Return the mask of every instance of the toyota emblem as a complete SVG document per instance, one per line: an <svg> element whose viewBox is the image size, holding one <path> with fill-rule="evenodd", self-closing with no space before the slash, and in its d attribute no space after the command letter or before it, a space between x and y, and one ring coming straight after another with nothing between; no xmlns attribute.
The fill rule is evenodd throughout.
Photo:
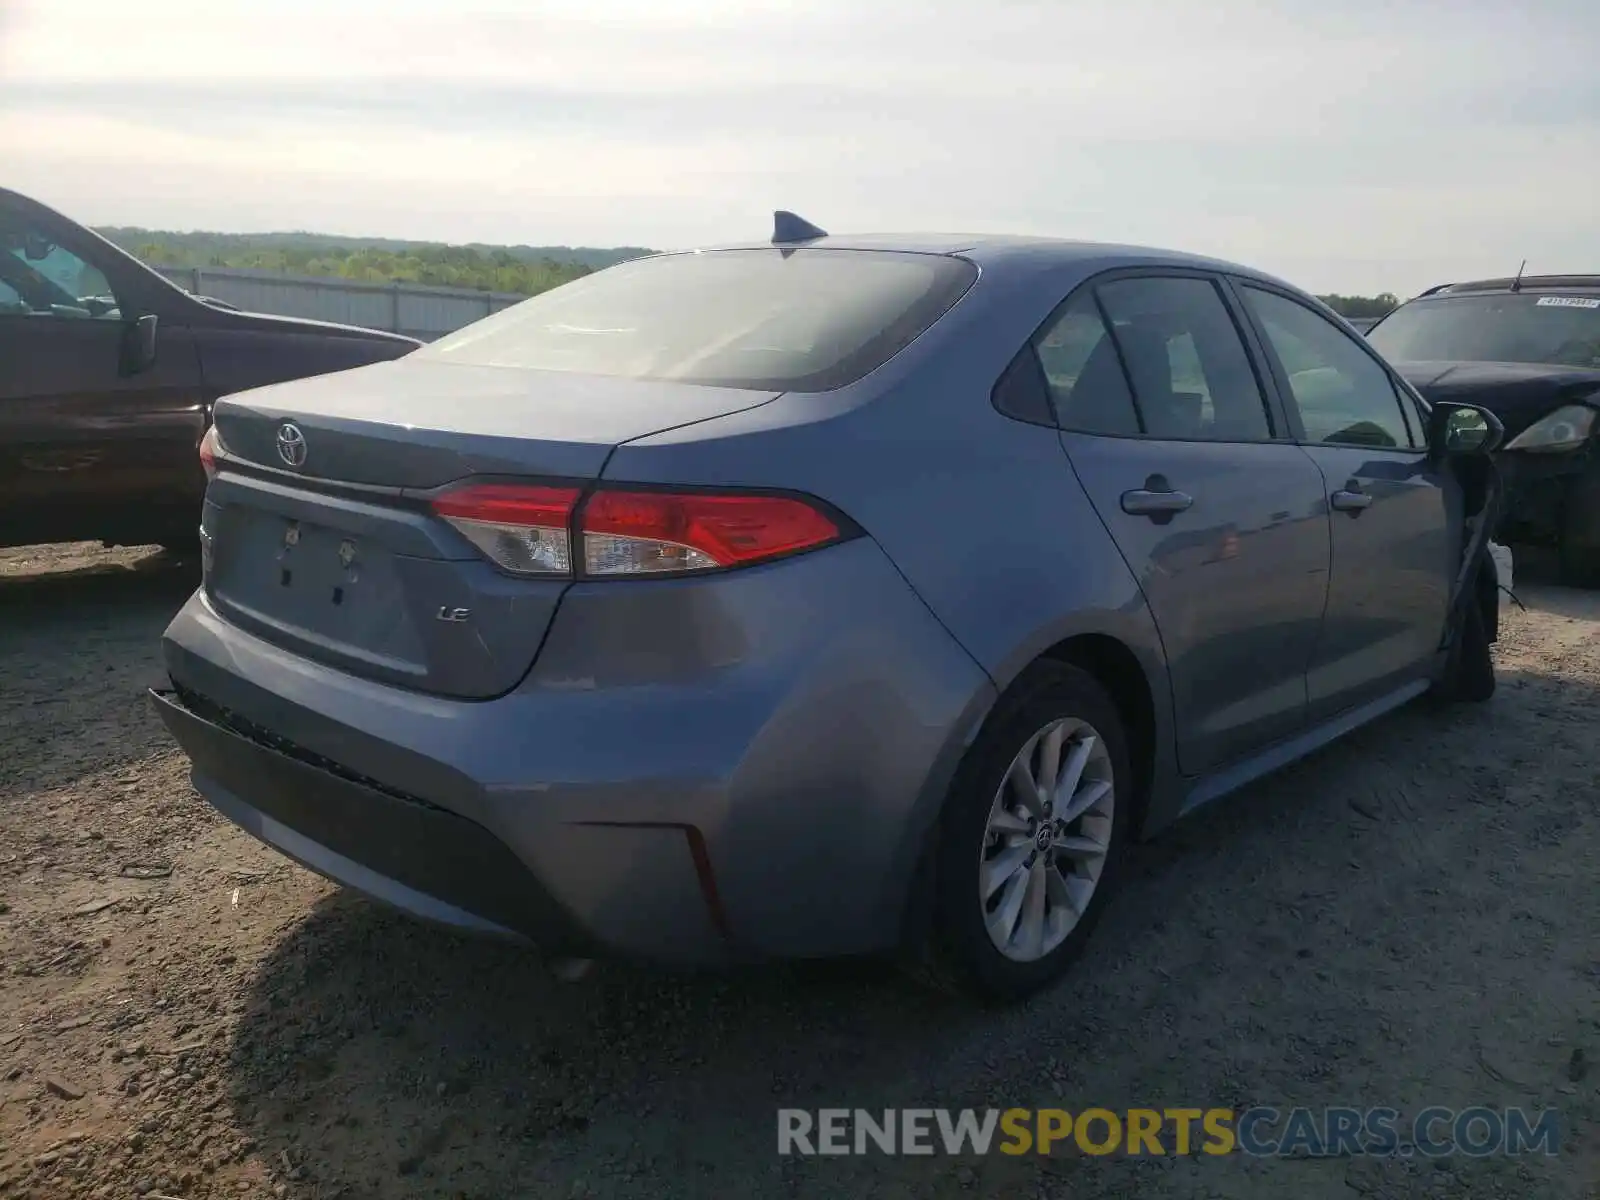
<svg viewBox="0 0 1600 1200"><path fill-rule="evenodd" d="M294 423L284 423L278 430L276 439L278 455L290 467L298 468L304 465L307 455L306 440L301 430Z"/></svg>

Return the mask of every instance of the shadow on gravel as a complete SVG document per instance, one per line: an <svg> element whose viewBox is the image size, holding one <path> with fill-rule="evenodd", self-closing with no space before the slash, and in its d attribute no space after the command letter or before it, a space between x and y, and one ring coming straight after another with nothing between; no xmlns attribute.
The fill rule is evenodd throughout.
<svg viewBox="0 0 1600 1200"><path fill-rule="evenodd" d="M530 951L433 930L346 893L335 893L285 938L258 971L231 1050L235 1105L270 1163L301 1165L312 1185L290 1195L445 1196L575 1195L573 1179L595 1176L594 1141L606 1142L618 1117L629 1125L617 1156L646 1154L679 1178L694 1175L699 1161L728 1163L730 1131L759 1130L768 1166L772 1109L787 1096L876 1092L886 1079L905 1078L983 1017L950 999L915 988L887 965L860 961L743 970L722 974L671 974L607 963L579 984L560 984ZM562 1144L585 1141L584 1162L560 1161Z"/></svg>
<svg viewBox="0 0 1600 1200"><path fill-rule="evenodd" d="M154 552L125 564L103 563L30 573L0 574L0 760L6 764L0 796L67 785L85 774L141 760L170 744L144 697L144 690L161 679L159 641L162 630L199 582L198 563Z"/></svg>
<svg viewBox="0 0 1600 1200"><path fill-rule="evenodd" d="M1342 757L1318 756L1136 852L1127 878L1088 952L1065 983L1020 1009L984 1011L914 985L885 963L854 962L761 968L720 975L675 975L609 964L578 984L559 984L530 952L434 930L346 892L334 893L283 938L255 971L231 1050L233 1099L242 1128L251 1130L295 1197L483 1197L636 1193L620 1164L646 1162L649 1175L678 1181L662 1195L724 1194L714 1178L767 1178L772 1194L789 1194L773 1151L777 1106L976 1104L1061 1092L1141 1103L1135 1089L1190 1088L1217 1097L1236 1082L1231 1061L1199 1047L1217 1043L1219 1025L1150 948L1157 933L1185 942L1189 960L1216 946L1217 930L1259 930L1264 916L1303 906L1306 872L1263 877L1263 867L1287 845L1309 870L1349 875L1349 848L1340 838L1299 839L1294 828L1302 816L1284 797L1303 798L1311 778L1352 771L1351 763L1431 740L1448 720L1421 708L1349 741ZM1306 972L1302 945L1277 937L1243 948L1231 972ZM1101 1055L1105 1045L1189 1047L1151 1054L1157 1074L1126 1077ZM1357 822L1340 800L1333 822Z"/></svg>
<svg viewBox="0 0 1600 1200"><path fill-rule="evenodd" d="M1600 619L1600 591L1577 589L1543 584L1530 580L1525 584L1519 580L1516 592L1517 598L1529 612L1546 614L1578 620L1589 621Z"/></svg>
<svg viewBox="0 0 1600 1200"><path fill-rule="evenodd" d="M0 606L10 611L35 609L46 623L83 619L92 610L107 604L118 605L169 604L168 617L199 584L198 557L180 557L164 552L153 552L130 563L95 562L71 568L28 573L0 573Z"/></svg>
<svg viewBox="0 0 1600 1200"><path fill-rule="evenodd" d="M1549 714L1600 704L1588 682L1526 672L1508 680L1495 704L1442 709L1420 703L1255 786L1134 853L1128 877L1084 958L1062 984L1019 1009L983 1011L914 986L885 965L858 962L682 976L608 965L580 984L558 984L529 952L432 930L346 892L334 893L285 934L250 976L228 1063L234 1109L291 1199L436 1197L880 1194L870 1171L898 1172L912 1187L881 1194L933 1196L931 1164L778 1160L774 1133L777 1107L1027 1104L1065 1096L1097 1104L1275 1103L1331 1086L1341 1095L1388 1095L1409 1072L1444 1073L1426 1054L1460 1056L1435 1015L1440 987L1483 988L1479 959L1462 981L1411 967L1420 951L1408 940L1420 896L1431 898L1430 938L1483 939L1482 894L1461 890L1501 860L1503 845L1538 845L1550 822L1537 806L1504 803L1531 757L1551 751ZM1381 996L1399 1044L1445 1036L1409 1058L1373 1032L1373 997ZM961 1194L945 1171L936 1194ZM1097 1190L1111 1177L1102 1172L1078 1181ZM1576 741L1561 751L1588 768ZM1017 1183L1037 1187L1037 1164Z"/></svg>

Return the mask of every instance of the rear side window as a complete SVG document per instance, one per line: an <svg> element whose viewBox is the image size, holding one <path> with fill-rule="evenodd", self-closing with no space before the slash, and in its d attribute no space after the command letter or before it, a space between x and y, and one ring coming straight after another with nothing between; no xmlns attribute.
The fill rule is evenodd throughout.
<svg viewBox="0 0 1600 1200"><path fill-rule="evenodd" d="M664 255L620 264L537 296L440 339L416 353L425 359L764 390L815 392L844 387L877 368L927 329L969 288L978 272L967 260L937 255L815 248L759 249Z"/></svg>
<svg viewBox="0 0 1600 1200"><path fill-rule="evenodd" d="M1036 336L1033 343L1062 428L1083 433L1109 435L1136 435L1142 431L1115 344L1108 333L1093 294L1085 290L1065 307Z"/></svg>
<svg viewBox="0 0 1600 1200"><path fill-rule="evenodd" d="M1098 291L1128 371L1146 434L1153 437L1188 440L1263 441L1273 437L1264 398L1239 333L1215 284L1201 278L1129 278L1101 285Z"/></svg>

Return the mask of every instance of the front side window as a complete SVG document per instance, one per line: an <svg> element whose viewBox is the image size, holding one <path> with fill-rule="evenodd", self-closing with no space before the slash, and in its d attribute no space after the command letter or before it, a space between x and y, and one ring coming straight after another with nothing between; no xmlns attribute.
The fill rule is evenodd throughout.
<svg viewBox="0 0 1600 1200"><path fill-rule="evenodd" d="M1261 328L1286 377L1292 400L1299 413L1306 438L1309 442L1393 449L1415 448L1413 437L1402 411L1400 397L1390 376L1367 351L1339 327L1312 309L1275 293L1248 286L1241 288L1245 301Z"/></svg>
<svg viewBox="0 0 1600 1200"><path fill-rule="evenodd" d="M29 221L0 208L0 315L44 316L65 319L120 319L119 305L106 278L98 269L70 250L56 244Z"/></svg>
<svg viewBox="0 0 1600 1200"><path fill-rule="evenodd" d="M1368 340L1390 362L1449 361L1516 362L1600 369L1600 295L1538 295L1524 292L1516 294L1485 294L1431 297L1403 305L1369 332Z"/></svg>
<svg viewBox="0 0 1600 1200"><path fill-rule="evenodd" d="M1264 441L1273 437L1260 386L1235 324L1215 284L1205 279L1144 277L1119 280L1101 285L1097 290L1128 373L1145 431L1151 437L1191 440Z"/></svg>
<svg viewBox="0 0 1600 1200"><path fill-rule="evenodd" d="M920 335L967 291L978 272L968 260L942 255L819 248L734 250L671 254L622 263L541 294L444 337L412 355L435 360L763 390L818 392L846 386L878 367Z"/></svg>

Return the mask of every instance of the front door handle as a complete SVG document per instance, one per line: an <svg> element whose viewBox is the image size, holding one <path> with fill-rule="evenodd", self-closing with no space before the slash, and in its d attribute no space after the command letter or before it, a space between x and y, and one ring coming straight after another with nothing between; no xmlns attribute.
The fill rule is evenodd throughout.
<svg viewBox="0 0 1600 1200"><path fill-rule="evenodd" d="M1122 511L1130 515L1145 516L1160 524L1168 522L1177 514L1188 510L1194 503L1192 495L1172 489L1164 476L1157 474L1147 478L1143 488L1124 492L1120 499Z"/></svg>
<svg viewBox="0 0 1600 1200"><path fill-rule="evenodd" d="M1356 515L1372 505L1373 497L1361 488L1359 481L1350 478L1343 489L1333 492L1330 498L1331 507L1336 510Z"/></svg>

